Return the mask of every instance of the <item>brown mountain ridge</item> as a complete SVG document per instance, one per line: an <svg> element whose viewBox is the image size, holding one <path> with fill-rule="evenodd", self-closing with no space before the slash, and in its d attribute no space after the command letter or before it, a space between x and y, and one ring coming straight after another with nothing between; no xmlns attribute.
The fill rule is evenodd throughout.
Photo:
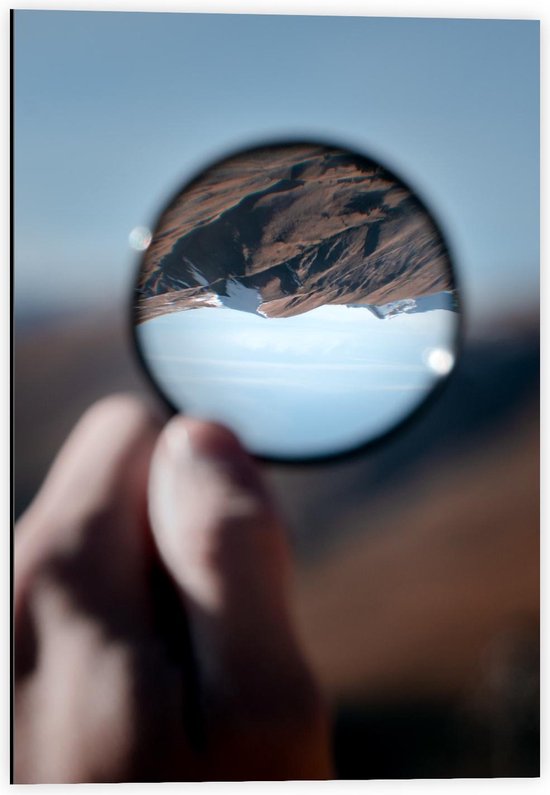
<svg viewBox="0 0 550 795"><path fill-rule="evenodd" d="M258 291L259 312L267 317L283 317L299 314L326 303L375 305L452 290L454 286L449 258L443 239L423 206L401 182L374 162L343 151L319 146L294 145L264 148L237 155L208 170L181 193L163 215L145 256L137 283L136 323L172 311L219 305L219 298L228 295L228 284L237 284Z"/></svg>

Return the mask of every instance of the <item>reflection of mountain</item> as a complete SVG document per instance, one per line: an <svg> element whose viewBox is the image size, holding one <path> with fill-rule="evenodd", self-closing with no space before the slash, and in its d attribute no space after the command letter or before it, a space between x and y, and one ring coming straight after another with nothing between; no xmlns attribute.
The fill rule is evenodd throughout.
<svg viewBox="0 0 550 795"><path fill-rule="evenodd" d="M181 195L163 217L146 256L138 284L137 320L192 307L225 303L239 285L258 291L261 313L269 317L293 316L327 303L346 304L357 302L380 305L412 297L428 296L454 287L444 243L424 210L407 189L376 164L336 150L304 145L261 150L239 156L212 169Z"/></svg>
<svg viewBox="0 0 550 795"><path fill-rule="evenodd" d="M402 299L384 304L378 305L352 304L347 306L360 309L364 308L368 309L377 317L381 319L389 319L393 317L404 313L408 314L412 314L428 312L434 310L439 310L458 311L458 307L456 297L454 291L442 291L433 295Z"/></svg>
<svg viewBox="0 0 550 795"><path fill-rule="evenodd" d="M353 304L339 305L352 309L367 310L380 319L386 320L402 314L411 314L422 313L440 309L451 311L458 311L456 296L454 291L442 291L432 295L401 299L384 304L377 305L367 304ZM266 313L260 290L254 287L247 287L237 280L231 279L226 281L226 295L217 295L211 291L206 291L193 299L192 305L186 308L217 307L224 307L261 316L267 319L270 316ZM158 313L154 313L145 319L150 319Z"/></svg>

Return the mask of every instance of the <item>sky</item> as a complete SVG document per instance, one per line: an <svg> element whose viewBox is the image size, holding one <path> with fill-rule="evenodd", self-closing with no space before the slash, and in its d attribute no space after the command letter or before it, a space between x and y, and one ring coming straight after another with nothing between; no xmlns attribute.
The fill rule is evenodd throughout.
<svg viewBox="0 0 550 795"><path fill-rule="evenodd" d="M532 21L450 20L186 14L16 11L15 20L14 135L15 151L15 275L16 313L72 311L88 306L125 305L138 258L128 245L128 233L138 225L151 226L168 198L198 169L237 147L296 137L319 139L353 147L390 167L416 190L435 215L452 250L467 316L472 319L537 304L539 276L538 226L539 222L539 23Z"/></svg>
<svg viewBox="0 0 550 795"><path fill-rule="evenodd" d="M330 455L375 439L411 413L453 365L457 332L457 313L443 309L414 314L401 314L385 320L375 317L368 309L327 304L297 316L282 318L266 318L257 314L224 307L201 308L160 315L137 326L140 349L157 384L175 407L197 417L220 421L237 431L253 453L286 458Z"/></svg>

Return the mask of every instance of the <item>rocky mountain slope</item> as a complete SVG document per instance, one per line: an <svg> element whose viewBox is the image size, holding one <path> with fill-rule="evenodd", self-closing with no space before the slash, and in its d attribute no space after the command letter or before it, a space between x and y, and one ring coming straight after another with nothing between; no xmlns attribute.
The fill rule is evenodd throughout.
<svg viewBox="0 0 550 795"><path fill-rule="evenodd" d="M177 198L164 214L144 259L137 284L136 323L164 313L203 306L217 306L235 284L256 290L260 297L259 312L268 318L296 315L326 303L382 305L399 300L430 295L455 288L444 242L424 208L406 188L379 165L339 150L316 146L296 145L259 149L231 158L208 170Z"/></svg>

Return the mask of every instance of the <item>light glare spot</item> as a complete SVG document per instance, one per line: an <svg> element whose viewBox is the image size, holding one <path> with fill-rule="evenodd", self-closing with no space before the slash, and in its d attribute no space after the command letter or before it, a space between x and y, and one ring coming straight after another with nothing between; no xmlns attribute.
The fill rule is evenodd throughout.
<svg viewBox="0 0 550 795"><path fill-rule="evenodd" d="M440 376L446 376L452 369L455 362L455 358L452 352L443 348L434 348L426 350L425 354L425 359L428 365L433 372Z"/></svg>
<svg viewBox="0 0 550 795"><path fill-rule="evenodd" d="M141 226L137 226L129 233L129 243L132 248L137 251L145 251L150 245L152 238L152 233L147 227Z"/></svg>

